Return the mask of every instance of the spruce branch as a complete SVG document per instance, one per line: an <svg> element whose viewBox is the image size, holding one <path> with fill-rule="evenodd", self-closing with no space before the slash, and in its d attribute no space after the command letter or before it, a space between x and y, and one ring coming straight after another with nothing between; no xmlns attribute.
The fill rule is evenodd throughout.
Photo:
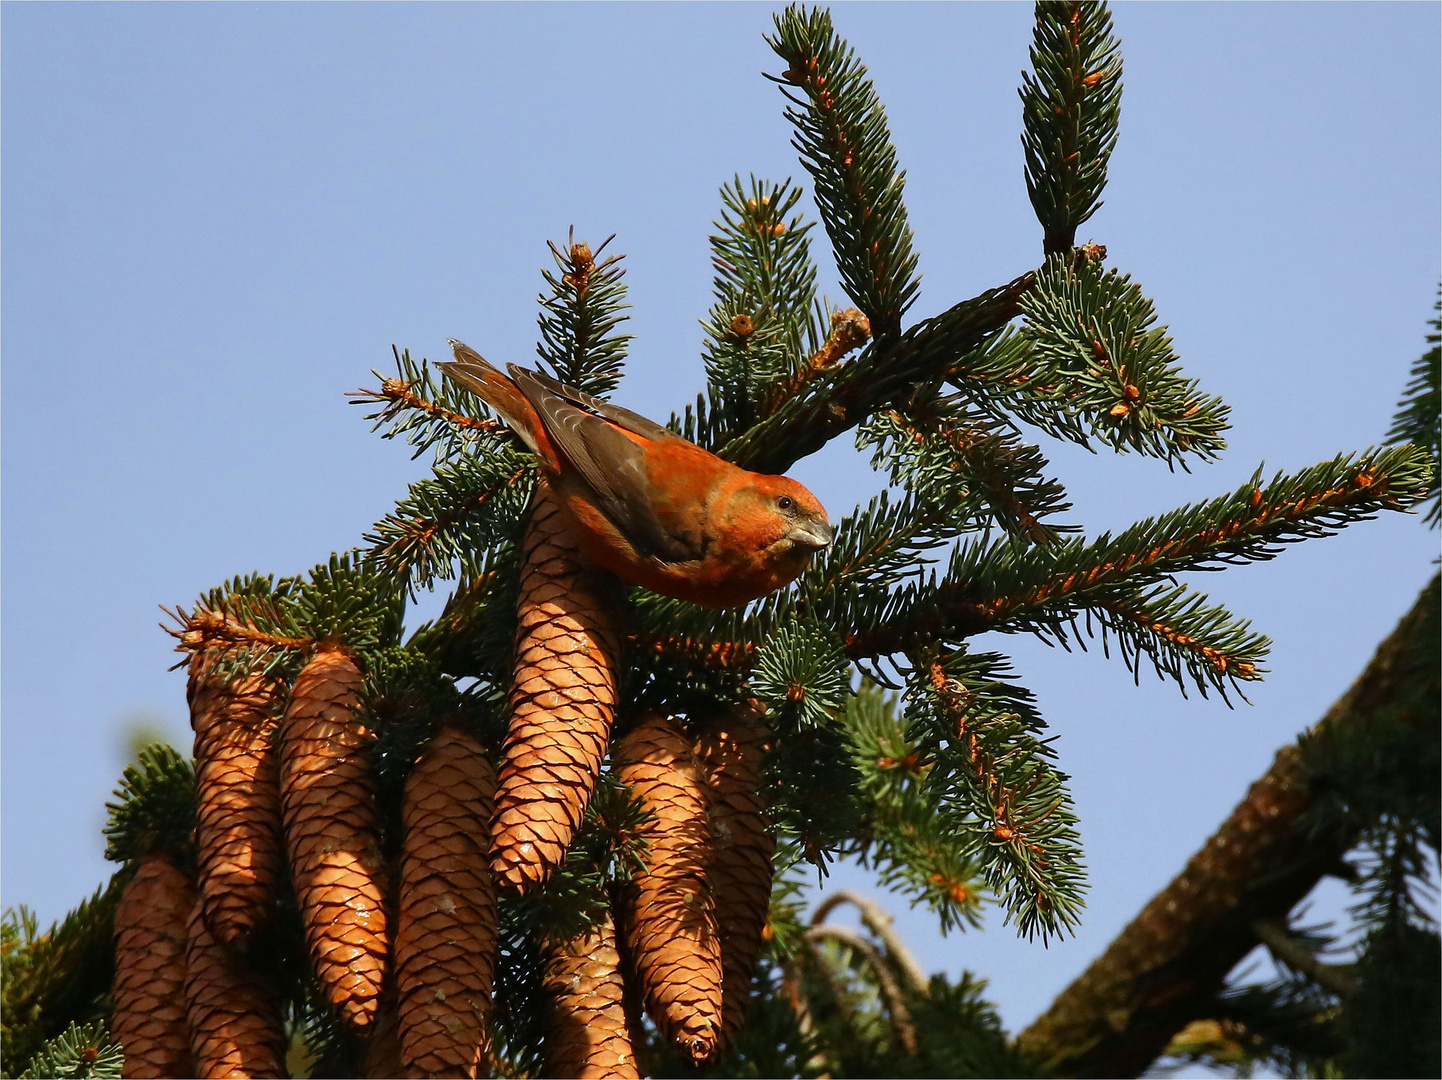
<svg viewBox="0 0 1442 1080"><path fill-rule="evenodd" d="M70 1080L120 1080L124 1058L123 1048L110 1039L103 1020L82 1025L72 1022L66 1030L46 1043L30 1060L19 1080L37 1080L41 1078L66 1078Z"/></svg>
<svg viewBox="0 0 1442 1080"><path fill-rule="evenodd" d="M1410 443L1430 451L1434 469L1432 488L1425 519L1434 529L1442 519L1442 505L1439 501L1438 477L1442 470L1442 427L1439 423L1439 411L1442 407L1442 314L1428 321L1432 331L1426 335L1426 340L1431 347L1414 363L1397 412L1387 436L1387 443ZM1442 313L1442 295L1433 309Z"/></svg>
<svg viewBox="0 0 1442 1080"><path fill-rule="evenodd" d="M370 547L368 556L386 573L404 583L413 595L418 586L431 587L436 580L453 578L457 573L474 576L473 558L511 534L529 506L535 470L533 457L511 446L502 446L483 456L466 456L436 463L431 476L410 485L408 495L362 538Z"/></svg>
<svg viewBox="0 0 1442 1080"><path fill-rule="evenodd" d="M1428 488L1432 469L1423 451L1409 446L1341 456L1289 476L1280 474L1264 485L1259 472L1233 494L1141 521L1114 537L1107 533L1089 545L1078 538L1044 550L1022 549L1009 542L959 548L942 582L900 597L886 620L846 635L847 654L854 658L890 655L942 637L965 637L988 630L1054 628L1082 606L1116 597L1115 589L1139 589L1169 579L1170 575L1275 558L1285 544L1333 534L1348 524L1369 519L1384 510L1407 510Z"/></svg>
<svg viewBox="0 0 1442 1080"><path fill-rule="evenodd" d="M885 945L888 956L905 977L910 992L925 995L930 981L922 968L895 930L893 917L872 899L848 890L837 890L827 894L812 912L812 925L820 925L839 905L850 904L856 908L864 925Z"/></svg>
<svg viewBox="0 0 1442 1080"><path fill-rule="evenodd" d="M247 604L239 613L218 603L214 608L203 603L189 610L179 606L172 609L162 608L173 624L161 628L177 639L176 651L186 655L172 666L172 670L188 664L192 656L207 650L217 657L210 670L217 681L227 681L254 673L269 676L292 663L294 653L308 653L317 643L314 638L284 633L293 627L280 613L271 611L259 626L255 623L256 608Z"/></svg>
<svg viewBox="0 0 1442 1080"><path fill-rule="evenodd" d="M255 574L210 591L191 608L163 609L175 624L163 628L178 640L177 650L188 654L207 649L217 649L219 657L211 675L222 682L247 674L292 677L316 646L332 642L363 658L398 644L404 616L405 590L387 573L356 551L332 554L328 562L315 566L306 579L289 577L276 582Z"/></svg>
<svg viewBox="0 0 1442 1080"><path fill-rule="evenodd" d="M827 724L849 695L850 668L835 639L817 623L799 622L791 626L780 626L764 643L757 653L750 684L753 691L781 721L803 727L817 727Z"/></svg>
<svg viewBox="0 0 1442 1080"><path fill-rule="evenodd" d="M796 130L793 144L814 181L817 206L832 242L844 289L869 319L876 339L891 342L901 331L901 319L920 287L903 200L904 173L898 170L885 113L864 67L847 43L835 33L828 10L792 5L774 19L776 33L765 40L789 66L777 82L800 89L801 97L782 90L792 105L785 114Z"/></svg>
<svg viewBox="0 0 1442 1080"><path fill-rule="evenodd" d="M1259 680L1266 671L1258 665L1271 648L1268 637L1250 632L1250 623L1184 586L1161 584L1145 590L1128 590L1113 596L1089 598L1082 608L1081 627L1076 617L1036 621L1025 628L1066 648L1072 640L1085 650L1087 639L1100 629L1104 655L1109 656L1113 639L1126 668L1139 680L1142 658L1148 659L1159 678L1175 682L1185 697L1190 683L1205 698L1213 688L1226 700L1233 691L1244 697L1236 683Z"/></svg>
<svg viewBox="0 0 1442 1080"><path fill-rule="evenodd" d="M1024 938L1069 933L1079 917L1085 883L1075 812L1065 785L1066 775L1053 767L1054 751L1040 733L1045 727L1029 692L1011 682L1010 666L1000 655L930 652L914 655L908 717L935 762L929 783L941 796L940 810L948 826L968 838L970 853Z"/></svg>
<svg viewBox="0 0 1442 1080"><path fill-rule="evenodd" d="M775 412L783 402L797 395L812 380L853 351L866 345L871 339L870 322L858 308L834 310L831 314L830 332L813 354L786 380L774 388L763 403L763 415L769 415Z"/></svg>
<svg viewBox="0 0 1442 1080"><path fill-rule="evenodd" d="M793 211L802 194L799 188L752 178L744 185L739 176L721 190L723 209L711 239L714 303L703 325L707 335L703 355L707 376L706 408L686 412L681 429L704 446L716 446L748 428L780 398L803 366L811 313L816 303L815 268L810 255L809 234L812 224Z"/></svg>
<svg viewBox="0 0 1442 1080"><path fill-rule="evenodd" d="M992 407L1038 426L1054 436L1088 446L1092 436L1120 452L1132 450L1185 468L1187 454L1212 461L1224 450L1229 410L1220 399L1200 392L1197 381L1183 376L1166 327L1157 325L1154 307L1134 281L1083 251L1052 255L1018 302L1025 320L1020 329L1003 335L972 363L980 378L953 380L963 389L993 401Z"/></svg>
<svg viewBox="0 0 1442 1080"><path fill-rule="evenodd" d="M35 920L25 909L7 911L0 931L3 999L3 1023L0 1028L0 1054L7 1070L30 1061L46 1041L61 1035L71 1023L86 1023L97 1014L102 998L109 993L114 964L113 929L116 906L131 873L123 868L105 885L41 934Z"/></svg>
<svg viewBox="0 0 1442 1080"><path fill-rule="evenodd" d="M607 398L618 385L631 335L615 333L626 319L624 271L619 264L625 255L615 254L596 262L614 238L614 233L593 252L587 242L576 243L572 229L564 250L552 242L547 242L555 263L555 271L543 269L542 273L551 293L538 298L543 310L537 319L541 336L536 353L559 381L597 397Z"/></svg>
<svg viewBox="0 0 1442 1080"><path fill-rule="evenodd" d="M982 528L994 521L1012 536L1043 547L1057 542L1059 531L1075 531L1075 526L1053 525L1041 519L1070 510L1063 486L1044 475L1048 463L1037 447L1022 443L1013 431L956 396L915 398L904 409L882 409L858 431L858 447L873 447L872 468L887 468L891 483L908 488L952 517Z"/></svg>
<svg viewBox="0 0 1442 1080"><path fill-rule="evenodd" d="M1107 4L1090 0L1042 0L1036 4L1034 38L1029 54L1033 70L1024 74L1020 94L1023 105L1025 172L1028 194L1044 232L1045 254L1071 251L1077 228L1100 207L1109 157L1117 141L1122 63Z"/></svg>
<svg viewBox="0 0 1442 1080"><path fill-rule="evenodd" d="M106 841L105 857L111 861L132 863L154 850L163 849L187 858L192 857L192 833L196 811L195 773L191 762L169 746L157 743L140 748L137 762L126 767L112 801L105 804L110 816L104 830Z"/></svg>
<svg viewBox="0 0 1442 1080"><path fill-rule="evenodd" d="M379 390L361 389L347 395L355 405L381 405L380 409L365 416L385 440L402 437L415 448L413 458L436 446L439 458L448 458L476 452L474 443L477 436L504 435L507 429L500 421L488 417L485 405L472 394L448 381L439 383L432 377L427 360L413 361L408 350L398 353L393 345L397 369L396 377L384 377L377 371L372 372L380 382Z"/></svg>
<svg viewBox="0 0 1442 1080"><path fill-rule="evenodd" d="M1316 949L1293 933L1284 920L1270 919L1257 919L1252 924L1252 930L1268 950L1276 961L1305 976L1332 993L1341 996L1349 996L1357 991L1357 982L1342 966L1325 963L1319 959Z"/></svg>
<svg viewBox="0 0 1442 1080"><path fill-rule="evenodd" d="M706 641L686 636L660 636L646 631L637 631L628 637L629 646L675 663L711 670L748 670L754 662L755 646L752 642L723 640Z"/></svg>
<svg viewBox="0 0 1442 1080"><path fill-rule="evenodd" d="M381 650L399 644L405 609L405 593L392 578L357 551L332 555L328 561L313 568L307 581L300 583L288 598L285 613L300 635L319 642L336 642L359 654Z"/></svg>
<svg viewBox="0 0 1442 1080"><path fill-rule="evenodd" d="M171 625L161 624L164 631L177 639L176 651L185 654L173 667L189 664L191 656L202 651L213 651L219 657L211 674L220 682L256 671L269 675L285 661L287 650L309 650L315 641L299 634L287 611L288 600L299 585L299 579L253 574L236 578L203 594L192 607L161 608Z"/></svg>
<svg viewBox="0 0 1442 1080"><path fill-rule="evenodd" d="M928 554L967 523L949 513L951 507L927 505L908 494L894 501L886 490L838 524L832 544L795 583L793 590L768 599L755 611L756 619L763 627L784 619L792 602L804 608L808 615L838 629L869 624L889 602L895 585L918 580L935 557Z"/></svg>
<svg viewBox="0 0 1442 1080"><path fill-rule="evenodd" d="M1318 749L1339 738L1363 738L1370 728L1385 731L1399 718L1429 743L1436 745L1436 659L1438 588L1436 578L1380 647L1363 673L1298 745L1283 746L1271 767L1179 875L1149 903L1096 961L1017 1040L1019 1048L1045 1062L1050 1072L1075 1076L1138 1076L1190 1020L1213 1016L1226 974L1258 944L1256 920L1282 920L1325 874L1333 873L1366 825L1362 818L1339 813L1331 803L1333 784L1317 767ZM1379 767L1405 773L1408 757L1419 758L1415 742Z"/></svg>
<svg viewBox="0 0 1442 1080"><path fill-rule="evenodd" d="M860 779L865 828L855 851L863 865L875 869L884 888L908 894L913 903L925 903L937 914L943 933L959 926L978 926L983 890L967 836L954 830L943 812L937 786L927 783L932 767L930 756L917 741L909 737L907 720L898 713L895 700L866 682L840 715L849 739L853 762ZM924 977L917 985L924 992Z"/></svg>
<svg viewBox="0 0 1442 1080"><path fill-rule="evenodd" d="M866 964L867 969L879 988L893 1027L903 1050L908 1054L915 1055L917 1048L916 1029L912 1022L905 996L877 946L855 931L842 927L826 925L814 925L805 933L805 940L815 953L816 962L823 966L829 966L830 961L818 947L821 943L830 942L850 952Z"/></svg>

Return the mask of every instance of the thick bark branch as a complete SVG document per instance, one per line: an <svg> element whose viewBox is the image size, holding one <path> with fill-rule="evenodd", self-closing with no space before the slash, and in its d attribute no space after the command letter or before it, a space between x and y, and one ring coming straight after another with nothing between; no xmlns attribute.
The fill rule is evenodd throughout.
<svg viewBox="0 0 1442 1080"><path fill-rule="evenodd" d="M1294 826L1311 801L1298 745L1283 746L1271 767L1176 879L1157 895L1107 949L1018 1039L1018 1046L1060 1077L1127 1077L1140 1075L1185 1024L1200 1017L1232 968L1258 944L1256 920L1281 920L1339 861L1355 840L1353 835L1310 837ZM1430 586L1381 646L1363 674L1313 729L1366 724L1406 689L1410 654L1423 619L1436 616L1437 590Z"/></svg>
<svg viewBox="0 0 1442 1080"><path fill-rule="evenodd" d="M938 316L915 325L899 337L874 343L855 359L836 368L826 389L808 395L803 393L778 406L775 413L738 436L719 451L720 456L746 468L765 473L780 473L920 384L954 375L961 359L1020 313L1019 297L1034 285L1035 274L1029 273L1008 284L961 303ZM819 376L802 386L821 382Z"/></svg>

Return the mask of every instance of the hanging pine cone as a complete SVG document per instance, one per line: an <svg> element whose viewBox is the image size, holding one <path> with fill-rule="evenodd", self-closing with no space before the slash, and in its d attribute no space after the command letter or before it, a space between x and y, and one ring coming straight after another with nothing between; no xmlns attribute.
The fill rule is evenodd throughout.
<svg viewBox="0 0 1442 1080"><path fill-rule="evenodd" d="M281 816L278 761L271 748L277 685L256 675L223 683L211 673L219 658L202 651L192 656L187 694L194 732L198 807L196 831L199 888L207 921L218 940L231 947L240 947L267 916L281 866Z"/></svg>
<svg viewBox="0 0 1442 1080"><path fill-rule="evenodd" d="M744 1025L754 975L768 918L773 875L774 836L767 831L763 813L765 805L758 791L762 765L770 735L762 703L752 700L737 705L699 738L698 751L710 791L711 852L706 874L714 900L721 945L724 977L722 1046L730 1044Z"/></svg>
<svg viewBox="0 0 1442 1080"><path fill-rule="evenodd" d="M195 904L189 919L185 990L195 1072L189 1074L213 1080L220 1078L275 1078L286 1076L284 1064L286 1041L283 1022L274 992L239 957L216 939L207 925L200 902Z"/></svg>
<svg viewBox="0 0 1442 1080"><path fill-rule="evenodd" d="M544 1042L544 1076L552 1078L577 1078L581 1080L638 1080L639 1073L624 1007L624 987L613 922L607 914L586 936L552 945L546 950L544 984L549 996L548 1029Z"/></svg>
<svg viewBox="0 0 1442 1080"><path fill-rule="evenodd" d="M321 650L309 662L296 679L281 731L281 780L285 837L313 969L328 1000L351 1027L362 1032L373 1022L385 970L387 943L374 782L367 754L369 734L356 719L364 680L354 661L340 650Z"/></svg>
<svg viewBox="0 0 1442 1080"><path fill-rule="evenodd" d="M644 872L637 875L627 891L625 922L630 949L648 1011L663 1035L700 1065L713 1055L720 1035L722 1006L722 959L713 901L705 878L710 843L705 786L688 738L672 720L650 713L627 735L620 748L618 774L654 816L639 829L648 846Z"/></svg>
<svg viewBox="0 0 1442 1080"><path fill-rule="evenodd" d="M497 909L488 840L494 802L495 772L476 739L458 724L443 727L418 761L407 781L404 804L405 839L396 946L396 963L402 1060L410 1076L474 1077L483 1072L497 942Z"/></svg>
<svg viewBox="0 0 1442 1080"><path fill-rule="evenodd" d="M397 1007L393 997L387 995L378 1007L377 1016L371 1030L361 1071L366 1080L388 1080L407 1075L402 1062L401 1039L398 1027Z"/></svg>
<svg viewBox="0 0 1442 1080"><path fill-rule="evenodd" d="M609 582L601 572L584 566L559 505L543 480L538 486L526 537L518 608L519 624L511 698L511 718L501 766L492 844L493 866L500 881L518 891L541 882L561 863L593 792L607 746L614 713L619 638L615 628Z"/></svg>
<svg viewBox="0 0 1442 1080"><path fill-rule="evenodd" d="M111 1034L124 1050L123 1077L157 1078L192 1076L185 992L186 921L195 902L195 890L187 877L163 854L147 855L122 893L115 915L115 966Z"/></svg>

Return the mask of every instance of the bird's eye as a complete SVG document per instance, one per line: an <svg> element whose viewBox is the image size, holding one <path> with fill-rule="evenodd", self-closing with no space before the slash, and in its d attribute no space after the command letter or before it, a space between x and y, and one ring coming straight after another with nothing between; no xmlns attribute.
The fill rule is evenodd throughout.
<svg viewBox="0 0 1442 1080"><path fill-rule="evenodd" d="M789 510L794 506L794 501L791 497L782 495L777 500L777 505L782 511Z"/></svg>

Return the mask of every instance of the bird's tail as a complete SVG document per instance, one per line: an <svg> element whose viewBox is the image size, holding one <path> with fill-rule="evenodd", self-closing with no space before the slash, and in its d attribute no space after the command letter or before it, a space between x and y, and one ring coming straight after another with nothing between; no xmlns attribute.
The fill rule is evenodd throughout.
<svg viewBox="0 0 1442 1080"><path fill-rule="evenodd" d="M449 379L478 396L509 426L544 463L553 464L556 456L534 407L512 379L497 369L466 344L451 339L455 360L436 364Z"/></svg>

